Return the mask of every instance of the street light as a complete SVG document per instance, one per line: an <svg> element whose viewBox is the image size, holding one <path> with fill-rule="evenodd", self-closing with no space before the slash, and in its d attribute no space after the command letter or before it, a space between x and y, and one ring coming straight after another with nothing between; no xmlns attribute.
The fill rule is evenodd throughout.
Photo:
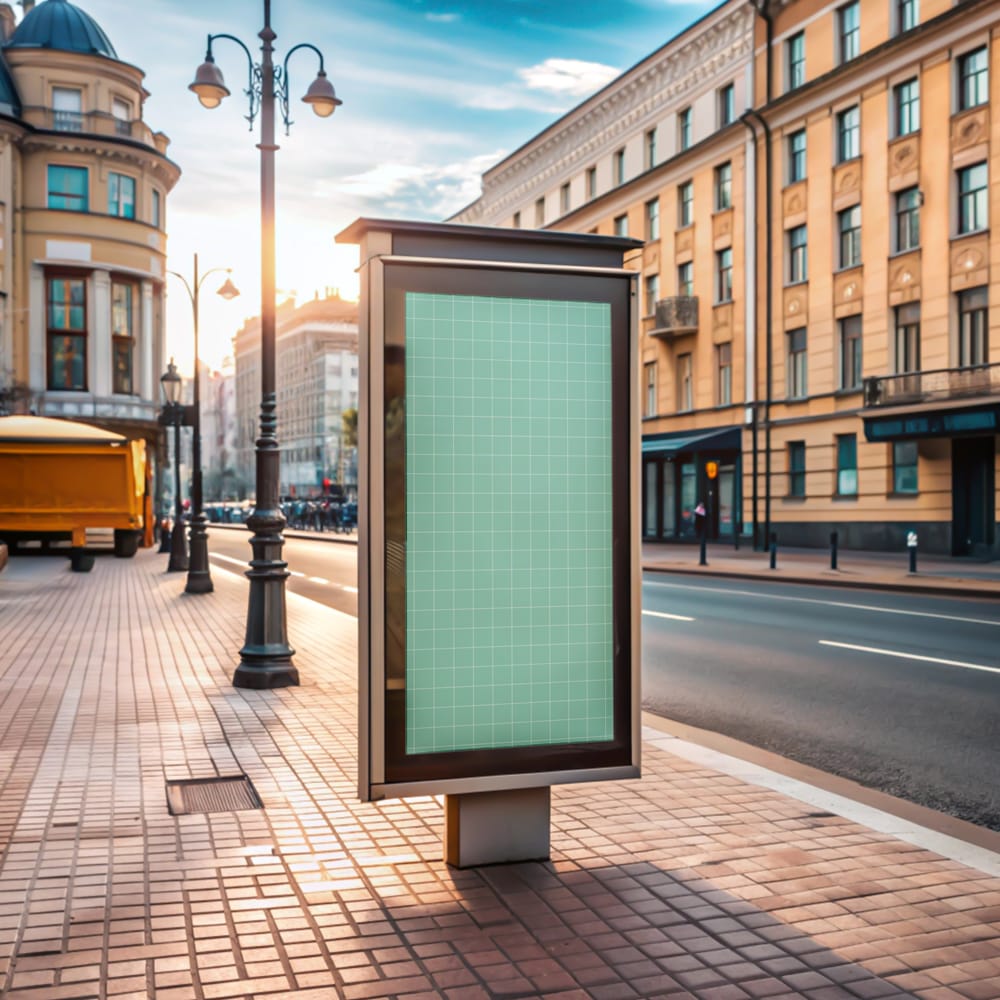
<svg viewBox="0 0 1000 1000"><path fill-rule="evenodd" d="M183 511L181 493L180 458L180 428L184 421L184 409L180 404L182 380L171 357L166 373L162 375L160 380L164 403L161 421L165 426L173 426L174 430L175 506L174 526L171 532L171 546L167 572L187 571L189 563L187 547L183 527Z"/></svg>
<svg viewBox="0 0 1000 1000"><path fill-rule="evenodd" d="M190 422L193 430L192 449L192 462L191 517L189 527L190 558L185 593L207 593L213 590L208 558L206 519L203 510L200 409L199 302L200 286L211 274L223 271L230 275L231 269L218 267L211 269L199 277L198 256L195 252L193 266L193 279L191 283L177 271L167 271L181 280L189 296L193 311L194 351L194 374L193 397ZM225 282L216 293L228 301L240 294L228 276Z"/></svg>
<svg viewBox="0 0 1000 1000"><path fill-rule="evenodd" d="M321 51L307 42L291 47L280 68L273 64L273 42L277 37L270 25L270 0L263 0L264 26L260 32L262 59L257 64L244 42L229 34L208 35L207 54L190 87L204 107L215 108L230 94L212 54L212 44L219 39L234 41L248 58L249 123L251 130L259 110L261 122L260 152L261 222L261 377L260 435L256 443L256 504L246 523L254 533L250 541L253 555L247 574L250 584L245 643L240 652L241 661L232 679L235 686L261 689L297 685L299 681L287 637L285 587L288 566L282 559L284 518L279 505L280 454L276 435L275 292L275 100L279 101L287 135L291 122L289 111L288 63L293 52L307 47L319 57L319 72L303 98L320 117L329 117L341 103L326 76Z"/></svg>

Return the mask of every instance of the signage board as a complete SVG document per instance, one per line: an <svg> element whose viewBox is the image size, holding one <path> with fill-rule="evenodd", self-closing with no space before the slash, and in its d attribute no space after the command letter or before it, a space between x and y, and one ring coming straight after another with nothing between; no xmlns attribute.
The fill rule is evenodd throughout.
<svg viewBox="0 0 1000 1000"><path fill-rule="evenodd" d="M494 790L638 774L638 634L636 476L638 451L633 273L622 268L622 255L635 241L417 223L359 221L337 239L362 243L359 581L361 690L359 783L361 798Z"/></svg>

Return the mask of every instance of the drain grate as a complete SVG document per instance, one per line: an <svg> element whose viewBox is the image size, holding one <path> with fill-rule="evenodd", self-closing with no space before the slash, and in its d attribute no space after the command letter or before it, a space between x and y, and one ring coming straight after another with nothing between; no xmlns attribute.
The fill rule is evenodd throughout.
<svg viewBox="0 0 1000 1000"><path fill-rule="evenodd" d="M166 786L168 810L173 816L203 813L213 813L262 809L263 805L249 778L244 775L239 776L167 781Z"/></svg>

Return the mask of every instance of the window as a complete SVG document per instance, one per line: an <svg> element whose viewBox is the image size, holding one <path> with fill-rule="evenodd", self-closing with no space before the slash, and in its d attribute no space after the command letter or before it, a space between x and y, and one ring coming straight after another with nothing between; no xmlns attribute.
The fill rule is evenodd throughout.
<svg viewBox="0 0 1000 1000"><path fill-rule="evenodd" d="M859 107L855 105L837 114L837 162L841 163L860 156L860 112Z"/></svg>
<svg viewBox="0 0 1000 1000"><path fill-rule="evenodd" d="M617 236L624 237L628 236L628 216L624 214L614 218L614 234Z"/></svg>
<svg viewBox="0 0 1000 1000"><path fill-rule="evenodd" d="M79 277L49 276L47 280L47 347L48 363L47 386L48 390L74 390L85 391L87 387L86 370L86 349L87 345L85 280Z"/></svg>
<svg viewBox="0 0 1000 1000"><path fill-rule="evenodd" d="M915 186L898 192L895 197L895 244L896 252L904 252L917 248L920 243L920 221L919 214L921 198L920 191Z"/></svg>
<svg viewBox="0 0 1000 1000"><path fill-rule="evenodd" d="M136 287L133 283L114 280L112 284L112 338L113 392L119 394L133 394L133 362L135 335L135 309L138 298Z"/></svg>
<svg viewBox="0 0 1000 1000"><path fill-rule="evenodd" d="M689 261L678 265L678 295L683 296L693 296L693 263Z"/></svg>
<svg viewBox="0 0 1000 1000"><path fill-rule="evenodd" d="M78 132L82 131L83 126L82 103L82 92L77 89L54 87L52 92L53 112L53 128L60 130Z"/></svg>
<svg viewBox="0 0 1000 1000"><path fill-rule="evenodd" d="M893 89L894 119L895 136L904 136L918 131L920 127L919 82L917 78L913 78L898 85Z"/></svg>
<svg viewBox="0 0 1000 1000"><path fill-rule="evenodd" d="M732 346L730 341L716 345L716 366L717 370L716 385L716 400L718 406L727 406L732 404Z"/></svg>
<svg viewBox="0 0 1000 1000"><path fill-rule="evenodd" d="M647 170L655 166L657 162L657 147L658 131L655 127L646 131L645 136L645 166Z"/></svg>
<svg viewBox="0 0 1000 1000"><path fill-rule="evenodd" d="M151 191L152 197L152 215L151 222L154 227L161 228L162 218L162 208L161 195L158 190L154 189ZM520 214L516 212L517 222L514 224L519 225Z"/></svg>
<svg viewBox="0 0 1000 1000"><path fill-rule="evenodd" d="M838 213L839 249L839 265L841 269L859 266L861 262L861 209L859 205L855 205Z"/></svg>
<svg viewBox="0 0 1000 1000"><path fill-rule="evenodd" d="M716 272L717 276L716 289L716 303L723 303L732 301L732 248L727 248L716 252Z"/></svg>
<svg viewBox="0 0 1000 1000"><path fill-rule="evenodd" d="M135 219L135 179L121 174L109 173L109 185L108 214L124 218Z"/></svg>
<svg viewBox="0 0 1000 1000"><path fill-rule="evenodd" d="M837 435L836 441L837 449L837 475L836 494L843 496L856 496L858 492L857 449L856 434Z"/></svg>
<svg viewBox="0 0 1000 1000"><path fill-rule="evenodd" d="M646 237L647 241L654 241L660 239L659 212L659 202L658 198L654 198L646 203L646 209L645 213L646 219Z"/></svg>
<svg viewBox="0 0 1000 1000"><path fill-rule="evenodd" d="M645 403L644 416L648 417L655 416L657 412L656 383L656 362L649 362L644 364L645 382Z"/></svg>
<svg viewBox="0 0 1000 1000"><path fill-rule="evenodd" d="M677 405L678 413L693 410L693 363L691 354L687 353L677 356Z"/></svg>
<svg viewBox="0 0 1000 1000"><path fill-rule="evenodd" d="M787 143L787 172L788 184L793 184L806 178L806 129L800 129L788 136Z"/></svg>
<svg viewBox="0 0 1000 1000"><path fill-rule="evenodd" d="M916 441L902 441L893 443L892 448L893 472L893 492L898 493L905 493L914 494L918 492L918 447Z"/></svg>
<svg viewBox="0 0 1000 1000"><path fill-rule="evenodd" d="M535 205L535 227L540 228L544 225L545 207L545 202L544 197L536 200Z"/></svg>
<svg viewBox="0 0 1000 1000"><path fill-rule="evenodd" d="M788 496L801 497L806 496L805 485L805 442L801 441L788 442Z"/></svg>
<svg viewBox="0 0 1000 1000"><path fill-rule="evenodd" d="M897 4L897 20L899 32L904 32L916 27L919 21L919 5L918 0L900 0Z"/></svg>
<svg viewBox="0 0 1000 1000"><path fill-rule="evenodd" d="M856 0L840 8L837 12L838 35L839 45L839 60L842 64L855 58L860 54L860 0Z"/></svg>
<svg viewBox="0 0 1000 1000"><path fill-rule="evenodd" d="M683 183L678 186L678 227L683 228L692 224L693 220L693 182L689 181Z"/></svg>
<svg viewBox="0 0 1000 1000"><path fill-rule="evenodd" d="M805 326L787 332L787 357L786 394L789 399L804 398L807 394L807 343L806 338L807 332Z"/></svg>
<svg viewBox="0 0 1000 1000"><path fill-rule="evenodd" d="M678 112L678 145L680 151L684 151L690 147L692 140L692 109L689 107Z"/></svg>
<svg viewBox="0 0 1000 1000"><path fill-rule="evenodd" d="M804 32L798 32L786 41L786 68L787 80L786 90L793 90L805 84L805 55Z"/></svg>
<svg viewBox="0 0 1000 1000"><path fill-rule="evenodd" d="M560 188L560 210L562 214L568 213L570 209L570 183L563 183Z"/></svg>
<svg viewBox="0 0 1000 1000"><path fill-rule="evenodd" d="M735 89L734 84L730 83L719 89L717 97L718 99L718 114L719 126L723 127L731 123L735 120Z"/></svg>
<svg viewBox="0 0 1000 1000"><path fill-rule="evenodd" d="M625 152L624 148L615 152L613 160L614 181L616 185L622 185L625 181Z"/></svg>
<svg viewBox="0 0 1000 1000"><path fill-rule="evenodd" d="M894 370L897 375L920 371L920 303L909 303L895 308L894 313Z"/></svg>
<svg viewBox="0 0 1000 1000"><path fill-rule="evenodd" d="M987 330L988 306L987 290L986 285L958 293L959 330L958 361L959 367L986 364L988 360L988 334Z"/></svg>
<svg viewBox="0 0 1000 1000"><path fill-rule="evenodd" d="M792 284L806 281L808 276L807 245L807 228L804 224L789 230L787 235L788 247L788 283Z"/></svg>
<svg viewBox="0 0 1000 1000"><path fill-rule="evenodd" d="M656 305L659 298L659 274L651 274L646 276L645 281L645 315L651 315L655 313Z"/></svg>
<svg viewBox="0 0 1000 1000"><path fill-rule="evenodd" d="M860 316L856 315L839 320L840 358L841 362L840 371L840 390L851 390L860 388L862 384L862 321Z"/></svg>
<svg viewBox="0 0 1000 1000"><path fill-rule="evenodd" d="M966 110L984 104L988 101L988 52L985 46L959 57L958 62L959 91L958 96L958 110Z"/></svg>
<svg viewBox="0 0 1000 1000"><path fill-rule="evenodd" d="M958 234L975 232L986 228L988 215L987 198L987 164L983 162L959 170L958 175L959 200L958 213Z"/></svg>
<svg viewBox="0 0 1000 1000"><path fill-rule="evenodd" d="M520 211L516 211L513 216L512 223L512 227L516 229L521 228L521 215Z"/></svg>
<svg viewBox="0 0 1000 1000"><path fill-rule="evenodd" d="M115 97L112 102L112 115L115 121L115 129L117 134L128 137L131 133L132 106L128 101Z"/></svg>
<svg viewBox="0 0 1000 1000"><path fill-rule="evenodd" d="M596 167L589 167L586 172L586 187L588 200L594 199L597 194L597 174Z"/></svg>
<svg viewBox="0 0 1000 1000"><path fill-rule="evenodd" d="M732 207L732 172L731 163L727 162L715 168L715 207L718 212Z"/></svg>
<svg viewBox="0 0 1000 1000"><path fill-rule="evenodd" d="M88 168L80 167L49 165L47 173L48 193L48 208L53 209L61 209L86 213L89 209L88 189L89 185Z"/></svg>

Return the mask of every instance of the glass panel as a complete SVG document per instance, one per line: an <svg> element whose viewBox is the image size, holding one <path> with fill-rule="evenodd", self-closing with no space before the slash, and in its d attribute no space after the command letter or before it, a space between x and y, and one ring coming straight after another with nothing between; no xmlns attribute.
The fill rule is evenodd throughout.
<svg viewBox="0 0 1000 1000"><path fill-rule="evenodd" d="M49 389L74 390L85 390L85 338L81 336L50 335L49 346L49 362L50 366L48 383Z"/></svg>
<svg viewBox="0 0 1000 1000"><path fill-rule="evenodd" d="M679 528L679 534L684 537L695 537L696 531L696 522L694 510L697 504L697 480L696 465L689 463L681 464L681 494L680 498L681 512L681 518Z"/></svg>
<svg viewBox="0 0 1000 1000"><path fill-rule="evenodd" d="M677 535L676 512L676 479L675 466L673 462L664 461L661 466L662 472L662 501L663 505L661 527L663 538L673 538Z"/></svg>
<svg viewBox="0 0 1000 1000"><path fill-rule="evenodd" d="M719 533L732 535L734 528L733 514L735 509L733 504L735 476L733 466L720 466L718 475L717 502L719 514Z"/></svg>
<svg viewBox="0 0 1000 1000"><path fill-rule="evenodd" d="M644 466L644 536L648 538L657 538L657 461L647 461Z"/></svg>

